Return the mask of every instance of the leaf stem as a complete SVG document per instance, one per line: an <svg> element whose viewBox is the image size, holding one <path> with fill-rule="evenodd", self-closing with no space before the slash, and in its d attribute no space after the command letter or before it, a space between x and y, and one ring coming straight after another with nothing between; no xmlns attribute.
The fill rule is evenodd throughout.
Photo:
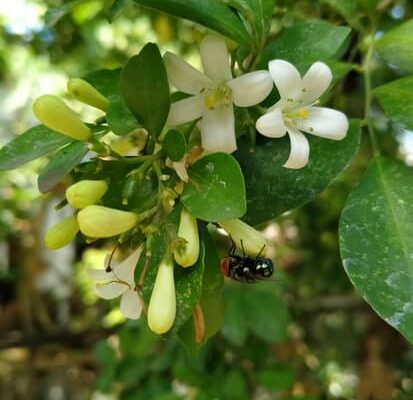
<svg viewBox="0 0 413 400"><path fill-rule="evenodd" d="M374 37L376 32L376 24L373 22L372 24L367 52L364 59L362 68L363 72L364 82L365 99L364 108L364 120L370 139L372 145L374 157L380 155L380 151L377 138L375 133L370 114L371 107L373 95L372 96L371 79L371 65L374 53L374 49L375 41Z"/></svg>

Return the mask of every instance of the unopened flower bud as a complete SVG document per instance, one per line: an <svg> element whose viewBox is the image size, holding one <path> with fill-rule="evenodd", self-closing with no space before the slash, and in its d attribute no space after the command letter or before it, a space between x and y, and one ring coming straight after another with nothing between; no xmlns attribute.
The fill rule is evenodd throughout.
<svg viewBox="0 0 413 400"><path fill-rule="evenodd" d="M148 309L148 325L152 331L158 334L166 333L172 326L174 322L176 313L176 302L174 276L174 267L172 261L168 258L163 260L159 266L155 282L151 296Z"/></svg>
<svg viewBox="0 0 413 400"><path fill-rule="evenodd" d="M108 189L107 183L103 180L82 180L70 186L66 191L66 198L69 204L73 207L79 209L85 208L87 206L97 203Z"/></svg>
<svg viewBox="0 0 413 400"><path fill-rule="evenodd" d="M45 236L45 244L47 248L52 249L58 249L65 246L71 242L74 238L79 230L78 222L77 221L76 216L73 215L65 218L58 223L51 227L47 232Z"/></svg>
<svg viewBox="0 0 413 400"><path fill-rule="evenodd" d="M77 140L84 141L88 140L91 135L91 131L80 119L77 113L76 113L70 108L58 97L51 95L44 95L38 98L37 98L33 105L33 111L38 120L45 125L45 126L62 134Z"/></svg>
<svg viewBox="0 0 413 400"><path fill-rule="evenodd" d="M137 216L134 212L123 211L98 205L89 205L78 213L79 230L85 235L94 238L100 238L111 237L127 231L136 225L137 221Z"/></svg>
<svg viewBox="0 0 413 400"><path fill-rule="evenodd" d="M106 111L109 106L109 100L105 97L95 88L89 83L82 79L74 78L69 80L67 84L67 88L68 92L74 96L78 100L93 107Z"/></svg>
<svg viewBox="0 0 413 400"><path fill-rule="evenodd" d="M182 209L178 231L178 236L186 241L182 246L178 246L174 253L174 257L176 262L180 265L184 267L188 267L194 264L198 260L199 254L199 241L197 221L186 209Z"/></svg>
<svg viewBox="0 0 413 400"><path fill-rule="evenodd" d="M219 225L229 234L236 245L239 249L243 249L247 255L252 256L256 256L263 250L266 245L266 241L262 233L258 231L244 222L238 219L231 219L233 220L218 221Z"/></svg>

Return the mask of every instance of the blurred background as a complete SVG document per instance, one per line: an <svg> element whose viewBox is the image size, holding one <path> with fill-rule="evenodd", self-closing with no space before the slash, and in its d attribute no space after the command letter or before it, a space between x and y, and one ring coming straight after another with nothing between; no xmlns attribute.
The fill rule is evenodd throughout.
<svg viewBox="0 0 413 400"><path fill-rule="evenodd" d="M46 400L89 399L103 400L248 399L266 400L277 399L316 400L320 399L413 400L413 349L400 334L384 323L354 291L341 265L337 237L338 218L347 196L368 161L369 149L363 138L359 155L347 171L314 201L271 222L263 230L271 245L269 252L277 267L274 282L252 285L226 282L225 290L226 306L223 329L196 356L190 356L176 338L163 339L152 334L143 323L123 320L116 303L100 301L93 294L91 282L85 272L88 266L100 267L112 244L100 242L90 247L80 240L58 251L47 251L42 243L45 230L60 219L64 210L56 212L54 208L63 193L63 186L46 196L38 194L36 173L47 160L37 160L17 170L0 173L0 400ZM183 54L195 65L199 64L197 45L205 32L201 27L144 9L126 0L123 12L110 24L107 17L112 1L79 0L75 1L0 0L0 146L36 123L31 108L32 101L41 94L52 93L64 96L67 78L81 76L92 70L119 67L148 41L157 42L161 49ZM277 1L272 33L303 19L322 18L338 24L346 23L329 1ZM413 164L413 134L390 125L377 107L376 128L385 151ZM335 93L335 103L352 117L359 117L363 102L360 77L352 71ZM410 1L386 1L382 24L387 28L413 16L413 6ZM362 38L356 31L348 52L356 63L360 57ZM215 239L223 256L229 251L228 239L216 232ZM377 62L374 78L384 80L390 72Z"/></svg>

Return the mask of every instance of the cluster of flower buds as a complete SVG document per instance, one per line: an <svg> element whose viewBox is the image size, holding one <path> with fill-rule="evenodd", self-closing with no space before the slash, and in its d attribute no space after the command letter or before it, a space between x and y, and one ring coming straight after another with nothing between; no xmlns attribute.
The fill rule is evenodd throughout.
<svg viewBox="0 0 413 400"><path fill-rule="evenodd" d="M65 102L55 95L43 95L36 99L33 105L33 111L38 120L47 127L66 136L76 140L83 141L89 140L92 134L91 129L82 121L77 113L68 106ZM85 80L75 78L69 80L67 86L68 91L73 97L82 102L105 112L109 105L109 101L104 96Z"/></svg>

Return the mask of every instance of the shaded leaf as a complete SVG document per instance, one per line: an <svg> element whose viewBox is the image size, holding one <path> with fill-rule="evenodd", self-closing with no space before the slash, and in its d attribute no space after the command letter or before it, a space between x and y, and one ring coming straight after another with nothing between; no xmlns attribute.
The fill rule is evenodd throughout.
<svg viewBox="0 0 413 400"><path fill-rule="evenodd" d="M266 139L259 137L254 151L250 153L250 147L244 141L239 147L239 151L235 154L244 172L247 191L247 212L244 217L247 222L253 225L257 225L270 220L286 211L294 208L311 200L320 192L326 188L349 163L357 152L359 144L359 125L358 121L352 121L347 137L340 141L335 141L317 137L307 134L310 144L310 161L306 167L298 170L287 169L282 166L287 159L290 151L289 139L285 137L280 139Z"/></svg>
<svg viewBox="0 0 413 400"><path fill-rule="evenodd" d="M374 91L381 105L389 118L403 125L407 130L413 130L413 75L402 79L395 80L385 85L378 87Z"/></svg>
<svg viewBox="0 0 413 400"><path fill-rule="evenodd" d="M240 19L235 13L220 0L205 0L201 1L195 0L133 0L138 4L179 17L193 21L219 32L240 43L248 44L250 40L249 36Z"/></svg>
<svg viewBox="0 0 413 400"><path fill-rule="evenodd" d="M351 31L348 27L337 26L327 22L314 20L316 21L308 21L299 23L285 30L280 37L276 38L269 43L264 50L261 56L260 64L265 67L267 62L273 59L281 59L289 61L299 66L307 66L317 61L325 61L335 56L343 45Z"/></svg>
<svg viewBox="0 0 413 400"><path fill-rule="evenodd" d="M370 165L357 188L352 192L342 213L339 230L341 255L346 272L360 294L384 320L401 332L407 339L413 342L413 240L413 217L413 170L400 162L377 156Z"/></svg>
<svg viewBox="0 0 413 400"><path fill-rule="evenodd" d="M154 43L147 43L139 54L130 58L122 70L120 80L120 84L122 95L128 107L147 131L152 135L156 137L160 134L165 124L169 112L170 104L169 86L164 64L158 48Z"/></svg>
<svg viewBox="0 0 413 400"><path fill-rule="evenodd" d="M413 19L412 19L404 23L389 31L378 40L376 44L376 49L380 55L388 64L408 73L413 73Z"/></svg>
<svg viewBox="0 0 413 400"><path fill-rule="evenodd" d="M15 138L0 149L0 170L12 169L38 158L68 143L73 141L73 140L49 129L42 125L38 125L28 130Z"/></svg>
<svg viewBox="0 0 413 400"><path fill-rule="evenodd" d="M76 141L64 147L51 157L49 162L46 166L40 173L38 179L38 186L40 191L44 193L50 190L58 184L74 167L80 163L88 151L88 144L84 142L80 142Z"/></svg>

